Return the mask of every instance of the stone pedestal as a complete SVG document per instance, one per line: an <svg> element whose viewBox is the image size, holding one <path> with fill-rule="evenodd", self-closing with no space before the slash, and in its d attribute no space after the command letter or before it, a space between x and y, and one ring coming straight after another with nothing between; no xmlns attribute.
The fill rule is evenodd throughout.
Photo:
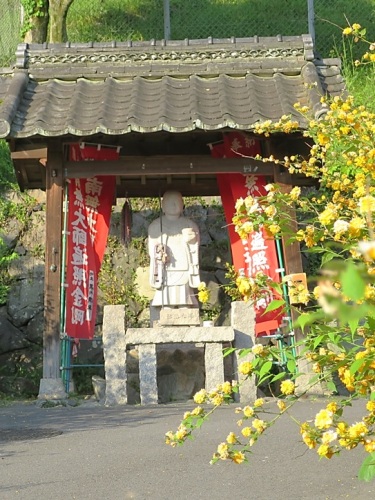
<svg viewBox="0 0 375 500"><path fill-rule="evenodd" d="M238 349L252 348L255 343L255 311L253 305L247 302L232 302L231 317L231 324L234 330L234 346ZM241 363L246 361L250 361L254 358L251 353L240 358L239 353L236 349L234 356L234 373L237 374L240 387L239 391L236 395L236 401L243 403L247 403L253 401L257 396L256 380L252 377L247 379L238 372L238 368Z"/></svg>
<svg viewBox="0 0 375 500"><path fill-rule="evenodd" d="M141 405L158 404L157 372L156 344L146 344L144 345L139 345L139 368L140 390Z"/></svg>
<svg viewBox="0 0 375 500"><path fill-rule="evenodd" d="M139 367L141 404L158 404L157 371L156 345L189 343L194 344L198 343L203 345L205 349L205 387L208 392L224 382L224 370L222 346L222 342L233 342L234 338L233 327L215 327L211 328L192 326L175 326L177 327L139 328L129 328L126 332L126 344L138 346L139 352Z"/></svg>
<svg viewBox="0 0 375 500"><path fill-rule="evenodd" d="M127 404L127 391L126 384L127 380L126 365L126 351L125 328L125 305L104 305L103 326L103 348L105 367L106 390L105 401L105 405L109 406L114 405Z"/></svg>
<svg viewBox="0 0 375 500"><path fill-rule="evenodd" d="M39 390L38 399L43 400L62 400L67 398L67 395L65 391L63 382L61 378L55 379L57 378L42 378L40 381L40 385Z"/></svg>

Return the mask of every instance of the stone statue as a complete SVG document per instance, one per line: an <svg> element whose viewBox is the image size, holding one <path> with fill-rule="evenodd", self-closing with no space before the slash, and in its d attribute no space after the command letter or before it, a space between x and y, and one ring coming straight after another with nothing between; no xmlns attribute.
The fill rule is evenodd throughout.
<svg viewBox="0 0 375 500"><path fill-rule="evenodd" d="M183 209L183 200L181 194L177 191L166 191L162 200L162 207L163 215L150 224L148 232L148 244L150 259L150 284L156 291L151 306L172 307L198 307L198 302L193 289L198 287L200 282L199 271L199 229L195 223L182 215Z"/></svg>

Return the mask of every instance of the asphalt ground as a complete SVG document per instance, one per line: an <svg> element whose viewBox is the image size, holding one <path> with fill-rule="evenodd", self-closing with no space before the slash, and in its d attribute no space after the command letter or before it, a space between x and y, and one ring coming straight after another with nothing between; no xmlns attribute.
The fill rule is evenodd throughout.
<svg viewBox="0 0 375 500"><path fill-rule="evenodd" d="M172 500L195 499L283 499L287 500L344 499L367 500L375 498L375 482L367 483L358 480L357 476L360 465L366 454L359 448L330 459L321 459L301 442L298 427L286 414L256 442L249 463L240 465L222 461L214 465L208 464L218 444L225 439L229 431L237 431L235 405L229 405L217 411L197 433L195 440L186 442L182 447L172 448L164 444L164 434L169 430L176 430L184 412L195 407L189 403L148 406L105 407L91 401L76 407L39 408L35 403L19 403L0 407L0 499L54 500L79 499L105 499L114 500L137 499ZM292 415L299 420L312 419L327 400L307 399L295 404ZM348 411L348 420L355 422L361 418L362 401L356 401Z"/></svg>

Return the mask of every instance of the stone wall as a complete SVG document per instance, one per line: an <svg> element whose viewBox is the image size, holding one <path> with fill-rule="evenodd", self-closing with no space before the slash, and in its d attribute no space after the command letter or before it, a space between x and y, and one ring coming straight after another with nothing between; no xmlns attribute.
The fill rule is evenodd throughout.
<svg viewBox="0 0 375 500"><path fill-rule="evenodd" d="M45 225L45 193L38 190L27 193L33 198L27 220L23 222L16 218L8 220L7 227L0 228L0 234L8 246L18 254L18 258L10 264L9 273L13 280L7 303L0 308L0 393L18 392L37 396L42 363L43 312ZM147 236L147 229L150 222L159 215L155 207L155 201L149 204L144 200L134 200L132 215L132 242L127 247L120 243L121 210L124 200L119 200L113 211L110 234L111 238L111 264L114 272L118 272L119 280L129 284L136 284L137 295L129 297L127 308L127 316L131 326L148 326L149 318L149 308L144 306L148 301L140 302L137 297L151 298L153 293L148 284L148 260L144 250ZM207 283L212 291L212 302L223 304L223 309L217 321L219 325L228 325L230 321L228 314L230 305L220 287L225 281L225 263L230 260L229 242L220 198L199 200L185 200L185 215L196 221L200 228L201 240L200 257L201 279ZM202 355L197 351L179 351L173 354L166 352L160 352L160 376L165 378L159 382L164 385L166 379L185 380L186 390L192 392L195 387L187 370L181 372L180 367L186 365L185 358L193 359L196 364ZM99 363L103 361L102 348L95 348L92 343L83 343L78 357L82 363L92 362ZM103 307L108 301L106 294L100 291L99 298L96 335L100 336L102 331L102 315ZM134 402L136 402L137 380L137 352L130 353L129 366L134 373L129 376L135 389ZM23 203L22 198L16 194L12 194L15 203Z"/></svg>

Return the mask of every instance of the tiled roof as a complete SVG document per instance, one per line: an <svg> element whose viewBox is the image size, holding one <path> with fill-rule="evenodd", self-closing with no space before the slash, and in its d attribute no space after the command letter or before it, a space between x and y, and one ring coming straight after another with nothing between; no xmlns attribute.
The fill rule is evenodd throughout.
<svg viewBox="0 0 375 500"><path fill-rule="evenodd" d="M94 134L121 135L130 132L154 132L162 130L173 132L187 132L195 129L216 130L226 128L249 130L260 120L277 120L284 115L293 115L304 129L306 124L292 106L297 102L309 107L316 117L324 111L319 99L326 91L333 95L342 94L344 87L338 60L314 61L311 37L304 35L300 37L248 38L244 39L132 42L111 44L19 45L16 67L0 74L0 137L21 138L36 136L89 136Z"/></svg>

